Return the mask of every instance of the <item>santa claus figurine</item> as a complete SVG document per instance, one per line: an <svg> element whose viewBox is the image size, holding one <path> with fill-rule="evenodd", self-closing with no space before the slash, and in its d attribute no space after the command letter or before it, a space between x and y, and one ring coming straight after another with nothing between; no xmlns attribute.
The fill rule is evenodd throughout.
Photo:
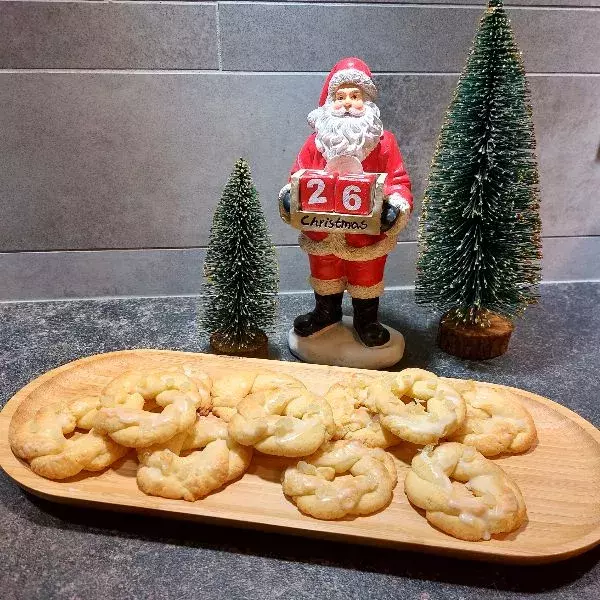
<svg viewBox="0 0 600 600"><path fill-rule="evenodd" d="M345 58L335 65L326 79L317 108L308 115L308 122L315 132L306 140L291 170L291 174L303 169L325 170L333 163L347 163L349 159L360 165L365 173L386 173L380 233L375 235L360 233L301 231L299 242L302 249L308 254L311 275L309 281L314 291L316 303L315 309L294 319L294 332L301 337L308 337L340 321L342 317L342 300L345 289L351 295L354 312L353 325L362 343L369 347L383 346L390 340L390 333L378 320L379 299L384 287L383 277L387 254L395 248L398 234L407 224L412 208L411 186L396 139L393 134L383 129L379 109L375 103L377 92L370 70L364 62L356 58ZM280 191L279 198L281 217L290 223L290 183Z"/></svg>

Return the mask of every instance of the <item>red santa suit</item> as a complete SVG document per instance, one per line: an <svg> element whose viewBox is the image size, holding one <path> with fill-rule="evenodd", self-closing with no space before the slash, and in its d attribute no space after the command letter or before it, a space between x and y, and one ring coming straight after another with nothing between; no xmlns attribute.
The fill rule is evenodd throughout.
<svg viewBox="0 0 600 600"><path fill-rule="evenodd" d="M393 133L384 131L377 145L361 163L365 173L387 173L384 191L387 196L403 199L405 210L389 230L378 235L311 232L301 232L299 240L301 248L308 253L311 273L310 282L315 292L322 295L334 294L347 290L353 298L377 298L383 291L383 274L388 253L395 248L398 234L406 225L412 206L411 182L405 168L400 150ZM350 81L358 85L372 98L376 92L371 79L371 73L361 60L348 65L338 64L326 80L320 102L321 107L340 84ZM301 169L324 169L327 161L315 144L316 134L312 134L305 142L291 170L291 174Z"/></svg>

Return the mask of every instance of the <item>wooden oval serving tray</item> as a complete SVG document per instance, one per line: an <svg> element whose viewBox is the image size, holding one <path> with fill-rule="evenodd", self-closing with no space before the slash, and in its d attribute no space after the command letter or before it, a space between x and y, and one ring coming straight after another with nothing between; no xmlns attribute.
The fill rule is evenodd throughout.
<svg viewBox="0 0 600 600"><path fill-rule="evenodd" d="M372 516L336 521L321 521L303 515L283 496L279 482L285 459L255 455L249 471L239 480L202 500L191 502L147 496L135 486L136 461L129 456L100 474L85 474L60 482L47 480L33 473L26 463L14 457L8 442L9 425L28 419L41 405L98 393L111 379L127 369L151 368L195 364L213 376L223 375L236 369L255 368L287 373L301 379L313 392L324 393L331 384L359 371L354 369L159 350L131 350L98 355L75 361L53 370L32 381L10 400L0 414L0 464L9 476L30 492L52 501L144 513L154 512L166 516L319 537L505 562L534 563L557 561L586 551L600 542L600 431L572 411L545 398L516 389L535 420L539 437L537 446L523 455L501 457L497 461L518 482L527 504L528 520L518 531L483 542L467 542L450 537L429 525L422 514L408 503L403 490L403 481L415 449L401 446L393 450L399 469L399 481L391 505ZM372 377L375 371L364 371Z"/></svg>

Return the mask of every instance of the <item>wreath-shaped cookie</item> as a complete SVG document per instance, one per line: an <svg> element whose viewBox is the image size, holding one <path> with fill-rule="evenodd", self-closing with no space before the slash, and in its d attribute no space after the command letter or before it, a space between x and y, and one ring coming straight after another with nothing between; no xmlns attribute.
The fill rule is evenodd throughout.
<svg viewBox="0 0 600 600"><path fill-rule="evenodd" d="M98 404L98 399L86 399L68 403L57 403L40 408L33 417L18 427L12 428L9 435L12 450L18 456L28 461L32 470L45 478L59 480L74 476L83 471L99 471L104 469L127 453L128 449L120 446L98 430L92 429L84 434L75 428L85 429L81 422L90 412L94 412Z"/></svg>
<svg viewBox="0 0 600 600"><path fill-rule="evenodd" d="M236 412L236 408L240 401L249 395L254 393L289 388L306 389L303 383L291 376L268 371L235 371L214 380L211 391L212 401L212 413L229 422Z"/></svg>
<svg viewBox="0 0 600 600"><path fill-rule="evenodd" d="M408 368L388 379L386 391L377 397L377 408L381 415L381 424L399 438L417 444L428 444L435 443L455 431L464 421L466 414L466 404L461 394L447 382L430 372L422 369Z"/></svg>
<svg viewBox="0 0 600 600"><path fill-rule="evenodd" d="M466 402L467 409L465 421L450 435L450 440L473 446L485 456L489 457L504 453L521 453L529 449L537 440L537 433L533 419L516 395L505 389L485 386L473 381L454 381L450 384L460 391Z"/></svg>
<svg viewBox="0 0 600 600"><path fill-rule="evenodd" d="M198 417L193 427L188 431L180 433L164 445L155 446L138 450L139 467L137 473L137 485L144 493L168 498L194 501L207 495L227 483L241 476L249 466L253 453L253 449L236 443L228 434L227 425L224 421L213 415Z"/></svg>
<svg viewBox="0 0 600 600"><path fill-rule="evenodd" d="M518 486L498 465L486 458L473 447L454 442L446 442L434 448L427 447L413 458L411 468L405 480L405 491L408 498L413 504L425 510L427 520L443 531L457 538L473 541L490 539L491 535L516 530L526 518L525 504Z"/></svg>
<svg viewBox="0 0 600 600"><path fill-rule="evenodd" d="M290 387L256 392L247 396L237 404L237 409L229 423L229 433L238 443L253 447L263 453L277 456L294 457L306 456L314 452L333 435L334 426L331 408L324 398L311 393L305 388Z"/></svg>
<svg viewBox="0 0 600 600"><path fill-rule="evenodd" d="M326 444L314 454L286 469L282 482L283 493L291 498L299 510L316 518L326 520L342 518L347 515L367 515L383 508L391 501L394 488L397 482L397 472L393 458L381 448L369 448L356 441L340 440Z"/></svg>
<svg viewBox="0 0 600 600"><path fill-rule="evenodd" d="M377 408L377 398L382 394L386 393L384 388L376 380L370 381L356 378L352 378L341 384L334 384L326 393L325 398L331 406L335 425L335 431L332 439L337 440L345 439L358 441L369 447L387 448L400 443L401 439L382 426Z"/></svg>
<svg viewBox="0 0 600 600"><path fill-rule="evenodd" d="M101 396L101 406L93 419L93 425L99 431L107 434L115 441L124 446L138 448L164 442L194 425L197 410L205 414L210 408L210 379L206 376L204 381L197 378L193 381L182 373L171 370L157 370L148 372L130 371L118 377L109 384ZM158 407L162 412L152 412L152 407Z"/></svg>

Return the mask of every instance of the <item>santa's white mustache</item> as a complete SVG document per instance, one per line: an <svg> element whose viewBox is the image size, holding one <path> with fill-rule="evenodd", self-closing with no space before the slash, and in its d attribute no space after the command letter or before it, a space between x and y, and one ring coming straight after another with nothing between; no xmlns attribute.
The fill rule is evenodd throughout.
<svg viewBox="0 0 600 600"><path fill-rule="evenodd" d="M364 115L366 110L364 107L359 109L352 107L348 109L343 107L339 109L332 108L330 113L334 116L342 117L348 115L352 116L359 117Z"/></svg>

